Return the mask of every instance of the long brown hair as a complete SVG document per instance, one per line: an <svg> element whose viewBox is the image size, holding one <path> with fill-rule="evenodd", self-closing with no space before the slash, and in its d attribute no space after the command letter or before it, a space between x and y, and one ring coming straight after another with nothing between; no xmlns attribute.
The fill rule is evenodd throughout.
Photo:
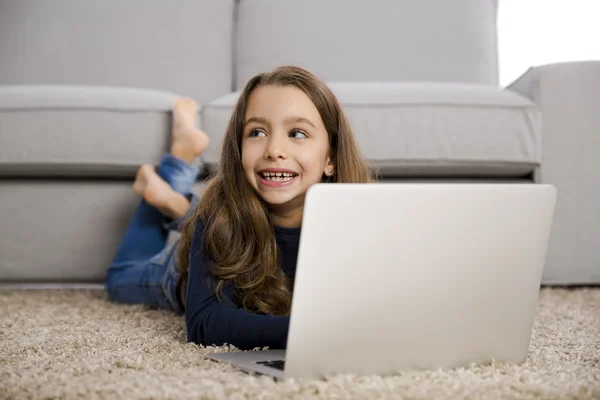
<svg viewBox="0 0 600 400"><path fill-rule="evenodd" d="M311 73L298 67L285 66L268 73L259 74L250 79L244 88L234 109L224 138L219 169L209 182L202 195L201 200L193 216L186 221L183 228L178 253L182 280L187 283L191 243L197 218L204 223L203 250L212 262L212 275L217 281L217 293L219 297L225 282L232 282L235 288L236 300L248 312L278 315L289 315L291 303L291 292L288 280L278 264L278 251L274 235L274 227L265 202L259 198L245 177L241 160L242 136L247 103L252 91L262 85L293 86L304 91L315 105L323 121L329 137L330 156L334 164L334 175L323 179L324 182L354 183L368 183L374 180L372 171L360 155L347 119L337 99L326 85Z"/></svg>

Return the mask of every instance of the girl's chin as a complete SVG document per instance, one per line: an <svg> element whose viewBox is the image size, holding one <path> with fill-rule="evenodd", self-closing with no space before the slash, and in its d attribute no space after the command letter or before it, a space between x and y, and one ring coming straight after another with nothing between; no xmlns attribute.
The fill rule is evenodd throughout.
<svg viewBox="0 0 600 400"><path fill-rule="evenodd" d="M262 200L266 202L269 207L274 208L294 208L303 205L303 198L304 196L300 193L281 193L277 194L273 193L261 193Z"/></svg>
<svg viewBox="0 0 600 400"><path fill-rule="evenodd" d="M295 199L295 197L285 196L277 196L267 195L262 197L263 199L269 206L274 207L279 207L284 206L291 202L291 201Z"/></svg>

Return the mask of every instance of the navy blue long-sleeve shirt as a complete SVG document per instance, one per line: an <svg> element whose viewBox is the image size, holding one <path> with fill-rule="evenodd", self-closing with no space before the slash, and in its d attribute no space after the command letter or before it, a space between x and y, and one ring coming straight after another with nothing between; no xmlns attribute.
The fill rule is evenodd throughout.
<svg viewBox="0 0 600 400"><path fill-rule="evenodd" d="M188 341L207 346L216 345L230 344L244 350L267 346L273 349L281 349L286 347L289 324L289 317L259 314L253 314L236 305L233 300L233 288L231 284L224 285L220 301L215 294L216 280L211 276L209 259L205 253L202 238L204 226L199 219L196 224L190 255L190 260L186 299L186 325ZM280 267L293 283L295 274L300 234L301 228L291 228L275 227L275 236L280 255Z"/></svg>

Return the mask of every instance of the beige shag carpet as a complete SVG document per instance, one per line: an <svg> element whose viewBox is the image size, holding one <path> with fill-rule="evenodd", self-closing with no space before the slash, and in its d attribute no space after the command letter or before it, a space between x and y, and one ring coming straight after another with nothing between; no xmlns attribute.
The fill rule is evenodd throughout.
<svg viewBox="0 0 600 400"><path fill-rule="evenodd" d="M445 371L412 372L387 378L342 375L323 380L297 380L278 382L266 377L248 375L228 365L212 362L203 358L207 352L226 350L222 348L205 348L186 343L183 318L162 311L148 310L142 307L113 304L106 301L103 292L91 290L56 290L0 291L0 399L306 399L320 398L351 399L458 399L600 399L600 289L542 289L529 358L523 365L498 364Z"/></svg>

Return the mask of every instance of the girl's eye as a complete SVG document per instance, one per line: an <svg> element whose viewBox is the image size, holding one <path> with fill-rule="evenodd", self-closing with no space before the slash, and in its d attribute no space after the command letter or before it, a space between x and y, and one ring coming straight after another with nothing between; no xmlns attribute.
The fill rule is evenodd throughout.
<svg viewBox="0 0 600 400"><path fill-rule="evenodd" d="M257 129L252 129L249 134L249 137L257 137L262 134L263 136L264 134L265 133L261 130Z"/></svg>
<svg viewBox="0 0 600 400"><path fill-rule="evenodd" d="M307 136L304 132L297 130L295 130L291 132L292 137L296 138L297 139L303 139L307 138Z"/></svg>

